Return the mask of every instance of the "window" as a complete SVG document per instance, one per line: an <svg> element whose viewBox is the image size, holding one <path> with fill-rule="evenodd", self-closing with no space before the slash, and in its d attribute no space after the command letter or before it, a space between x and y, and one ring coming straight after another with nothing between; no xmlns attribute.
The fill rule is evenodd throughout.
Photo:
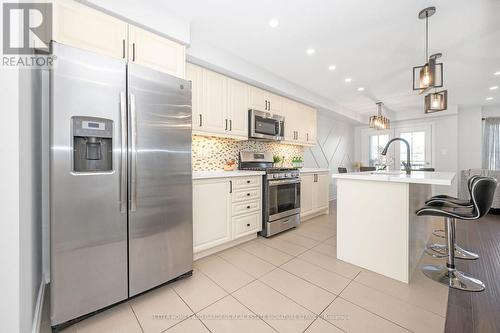
<svg viewBox="0 0 500 333"><path fill-rule="evenodd" d="M484 123L483 154L483 168L491 170L500 170L500 118L486 118Z"/></svg>
<svg viewBox="0 0 500 333"><path fill-rule="evenodd" d="M411 155L410 157L412 169L417 169L421 168L426 167L426 162L428 158L426 155L426 131L415 131L413 132L401 132L400 137L408 141L410 145L410 149ZM406 162L407 158L406 146L402 141L400 144L400 155L401 169L405 169L404 168L403 162Z"/></svg>
<svg viewBox="0 0 500 333"><path fill-rule="evenodd" d="M382 162L381 153L385 146L389 140L389 136L388 134L384 134L382 135L370 135L369 138L369 166L378 166L383 163Z"/></svg>

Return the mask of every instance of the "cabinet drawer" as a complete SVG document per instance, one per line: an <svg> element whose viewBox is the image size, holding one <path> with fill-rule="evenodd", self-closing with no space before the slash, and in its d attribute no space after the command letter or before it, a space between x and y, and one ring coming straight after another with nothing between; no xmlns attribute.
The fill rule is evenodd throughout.
<svg viewBox="0 0 500 333"><path fill-rule="evenodd" d="M233 218L233 239L245 236L249 234L257 232L262 229L261 222L261 211L254 213Z"/></svg>
<svg viewBox="0 0 500 333"><path fill-rule="evenodd" d="M251 188L235 191L232 194L232 202L248 201L257 199L261 197L261 191L260 187L258 188Z"/></svg>
<svg viewBox="0 0 500 333"><path fill-rule="evenodd" d="M245 188L252 187L260 186L261 182L261 176L255 176L251 177L235 177L232 179L233 185L233 189Z"/></svg>
<svg viewBox="0 0 500 333"><path fill-rule="evenodd" d="M246 201L238 203L233 203L232 208L232 216L256 211L260 211L260 200L255 200L253 201Z"/></svg>

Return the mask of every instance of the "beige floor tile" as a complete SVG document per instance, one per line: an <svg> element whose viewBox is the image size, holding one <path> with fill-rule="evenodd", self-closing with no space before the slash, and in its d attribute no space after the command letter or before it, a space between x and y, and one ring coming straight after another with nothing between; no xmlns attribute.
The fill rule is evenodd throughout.
<svg viewBox="0 0 500 333"><path fill-rule="evenodd" d="M311 248L319 244L319 241L314 240L310 238L302 236L296 233L295 230L293 230L288 231L274 237L287 241L288 241L306 248Z"/></svg>
<svg viewBox="0 0 500 333"><path fill-rule="evenodd" d="M364 333L368 332L373 333L395 333L404 332L408 333L408 331L401 327L362 308L339 297L329 306L322 315L324 319L328 320L336 326L350 333Z"/></svg>
<svg viewBox="0 0 500 333"><path fill-rule="evenodd" d="M212 333L234 333L275 332L272 328L234 298L231 296L227 296L197 314L197 317L209 328Z"/></svg>
<svg viewBox="0 0 500 333"><path fill-rule="evenodd" d="M193 313L177 294L168 286L149 292L130 301L130 304L136 315L144 332L145 333L156 333L161 332L192 315Z"/></svg>
<svg viewBox="0 0 500 333"><path fill-rule="evenodd" d="M253 241L248 243L247 243L240 247L242 249L270 263L274 265L279 266L293 258L293 257L285 253L274 248L268 246L258 241Z"/></svg>
<svg viewBox="0 0 500 333"><path fill-rule="evenodd" d="M335 234L329 233L323 233L320 231L314 228L299 227L294 231L298 234L318 241L321 242L333 236Z"/></svg>
<svg viewBox="0 0 500 333"><path fill-rule="evenodd" d="M314 284L335 294L338 294L349 284L350 280L342 276L324 269L300 259L296 258L285 264L281 268L306 280Z"/></svg>
<svg viewBox="0 0 500 333"><path fill-rule="evenodd" d="M230 293L238 289L255 279L254 278L221 258L218 257L214 259L202 263L196 266L199 270L210 278L226 291Z"/></svg>
<svg viewBox="0 0 500 333"><path fill-rule="evenodd" d="M270 287L259 281L255 281L234 293L233 296L253 312L262 316L263 320L280 332L303 332L315 319L315 315L311 312L274 290ZM290 318L285 320L282 318Z"/></svg>
<svg viewBox="0 0 500 333"><path fill-rule="evenodd" d="M334 258L337 258L337 255L336 246L332 246L327 244L323 242L316 246L310 249L313 251L321 253Z"/></svg>
<svg viewBox="0 0 500 333"><path fill-rule="evenodd" d="M210 331L205 327L201 321L194 316L191 317L172 327L166 331L164 332L167 333L210 333Z"/></svg>
<svg viewBox="0 0 500 333"><path fill-rule="evenodd" d="M318 318L311 325L305 332L306 333L342 333L343 331L325 320Z"/></svg>
<svg viewBox="0 0 500 333"><path fill-rule="evenodd" d="M409 284L404 283L370 271L364 270L353 280L374 289L375 289L411 304L415 305L444 317L446 316L448 293L448 288L429 279L417 268Z"/></svg>
<svg viewBox="0 0 500 333"><path fill-rule="evenodd" d="M214 254L207 256L196 260L196 261L193 262L193 266L196 268L198 268L198 266L203 264L207 262L215 259L218 258L217 254Z"/></svg>
<svg viewBox="0 0 500 333"><path fill-rule="evenodd" d="M323 242L324 244L332 246L336 248L337 244L337 240L336 236L332 236L334 237L331 237L327 239Z"/></svg>
<svg viewBox="0 0 500 333"><path fill-rule="evenodd" d="M268 246L272 247L283 252L288 254L292 256L297 256L304 252L308 250L307 248L294 243L283 240L279 238L269 238L259 237L257 240Z"/></svg>
<svg viewBox="0 0 500 333"><path fill-rule="evenodd" d="M193 311L197 312L202 309L227 295L225 291L201 272L195 268L193 271L193 276L178 281L172 284L171 286Z"/></svg>
<svg viewBox="0 0 500 333"><path fill-rule="evenodd" d="M235 247L219 253L218 255L225 260L242 270L256 278L258 278L263 275L271 271L277 267L268 262L263 260L256 256L238 248Z"/></svg>
<svg viewBox="0 0 500 333"><path fill-rule="evenodd" d="M389 295L368 287L356 282L353 282L341 293L341 297L397 324L414 332L443 332L444 329L445 319L438 315L411 304L402 301Z"/></svg>
<svg viewBox="0 0 500 333"><path fill-rule="evenodd" d="M269 273L258 279L271 287L314 313L320 314L333 300L337 296L304 280L288 272L279 268Z"/></svg>
<svg viewBox="0 0 500 333"><path fill-rule="evenodd" d="M105 332L114 333L141 333L142 331L129 304L124 303L99 314L96 315L76 324L69 328L68 332L87 333Z"/></svg>
<svg viewBox="0 0 500 333"><path fill-rule="evenodd" d="M344 276L352 280L362 269L362 268L337 259L323 254L318 252L309 250L298 257L299 258L328 270Z"/></svg>

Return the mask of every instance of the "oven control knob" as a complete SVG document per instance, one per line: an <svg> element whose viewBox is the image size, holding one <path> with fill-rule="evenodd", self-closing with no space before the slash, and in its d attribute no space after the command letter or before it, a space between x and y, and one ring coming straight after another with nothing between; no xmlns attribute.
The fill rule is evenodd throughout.
<svg viewBox="0 0 500 333"><path fill-rule="evenodd" d="M287 178L291 178L292 176L292 174L291 173L287 173L286 176Z"/></svg>

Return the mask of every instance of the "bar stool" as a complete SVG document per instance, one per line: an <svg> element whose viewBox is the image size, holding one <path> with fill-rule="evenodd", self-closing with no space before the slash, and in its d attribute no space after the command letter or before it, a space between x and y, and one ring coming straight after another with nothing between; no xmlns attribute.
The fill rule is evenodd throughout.
<svg viewBox="0 0 500 333"><path fill-rule="evenodd" d="M426 205L439 206L452 206L473 207L472 199L468 200L460 199L446 195L437 195L426 201ZM426 246L426 252L427 254L437 258L443 258L448 256L448 249L447 244L434 243ZM467 260L477 260L479 257L476 253L466 250L459 245L455 243L455 258ZM432 234L440 238L446 238L447 231L447 227L445 223L445 230L441 229L433 230ZM479 176L476 175L469 178L468 183L469 197L472 198L471 192L473 183Z"/></svg>
<svg viewBox="0 0 500 333"><path fill-rule="evenodd" d="M419 216L436 216L445 218L447 229L447 245L449 249L455 248L455 220L476 220L487 214L491 206L497 185L497 181L493 178L489 177L479 177L472 183L471 193L472 207L467 207L455 206L455 207L439 205L440 206L427 205L420 209L415 213ZM455 268L455 251L448 251L448 257L446 266L438 265L429 265L422 267L423 273L429 278L453 288L468 291L483 291L485 287L484 283L466 273L459 271Z"/></svg>

